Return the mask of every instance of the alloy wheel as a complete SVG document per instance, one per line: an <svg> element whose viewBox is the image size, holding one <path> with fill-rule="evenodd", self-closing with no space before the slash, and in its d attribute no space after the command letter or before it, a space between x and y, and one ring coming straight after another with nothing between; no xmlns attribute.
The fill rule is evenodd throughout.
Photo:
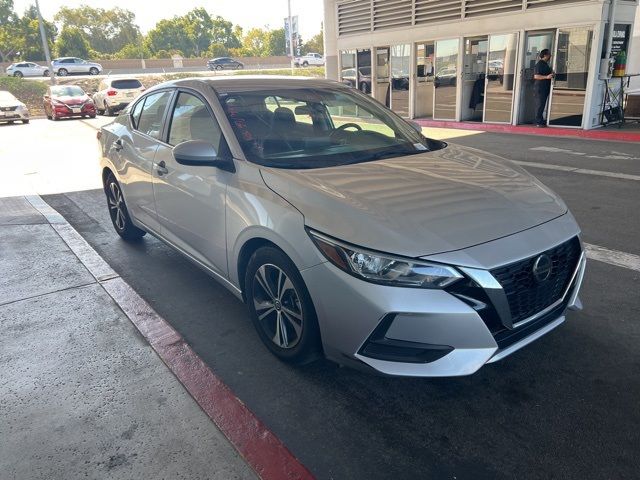
<svg viewBox="0 0 640 480"><path fill-rule="evenodd" d="M292 349L300 342L304 325L304 319L301 300L299 295L290 279L282 269L272 264L264 264L257 269L253 281L253 302L256 314L260 325L266 335L277 346L283 349Z"/></svg>
<svg viewBox="0 0 640 480"><path fill-rule="evenodd" d="M113 181L109 183L107 195L110 215L116 228L122 231L125 227L126 217L125 215L123 198L119 186Z"/></svg>

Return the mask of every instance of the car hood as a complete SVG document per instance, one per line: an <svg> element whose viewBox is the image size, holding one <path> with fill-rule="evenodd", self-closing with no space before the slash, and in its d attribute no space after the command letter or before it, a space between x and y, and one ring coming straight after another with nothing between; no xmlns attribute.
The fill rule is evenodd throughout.
<svg viewBox="0 0 640 480"><path fill-rule="evenodd" d="M69 96L60 96L52 97L52 99L56 101L61 102L67 105L81 105L91 99L86 95L81 97L73 96L75 97Z"/></svg>
<svg viewBox="0 0 640 480"><path fill-rule="evenodd" d="M20 102L16 101L0 101L0 108L9 108L16 107L20 106Z"/></svg>
<svg viewBox="0 0 640 480"><path fill-rule="evenodd" d="M392 159L321 169L291 170L262 167L262 175L266 185L302 212L307 226L347 242L375 250L413 257L437 254L473 246L516 233L549 221L566 213L567 207L554 193L520 168L497 156L471 148L451 145L441 150Z"/></svg>

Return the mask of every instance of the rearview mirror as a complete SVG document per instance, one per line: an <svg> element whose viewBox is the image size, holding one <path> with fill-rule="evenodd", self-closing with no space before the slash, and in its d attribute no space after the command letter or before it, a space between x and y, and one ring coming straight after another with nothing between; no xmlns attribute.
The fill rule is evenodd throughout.
<svg viewBox="0 0 640 480"><path fill-rule="evenodd" d="M215 147L210 143L200 140L191 140L180 143L173 148L173 155L177 163L190 166L213 166L227 171L234 172L235 168L231 160L219 158Z"/></svg>

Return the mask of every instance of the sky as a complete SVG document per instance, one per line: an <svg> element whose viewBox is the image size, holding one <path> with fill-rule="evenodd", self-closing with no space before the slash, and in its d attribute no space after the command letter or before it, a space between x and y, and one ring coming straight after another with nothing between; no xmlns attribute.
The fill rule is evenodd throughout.
<svg viewBox="0 0 640 480"><path fill-rule="evenodd" d="M134 0L126 3L121 0L40 0L40 7L44 17L51 21L61 6L74 7L84 4L98 8L110 8L118 6L129 9L135 13L137 23L145 33L151 29L158 20L184 14L194 8L203 6L211 14L220 16L247 29L253 27L262 27L279 28L283 26L284 19L287 15L287 0L181 0L177 1L163 0ZM323 14L323 0L291 0L292 16L298 15L300 34L303 40L308 39L320 31ZM29 5L35 3L34 0L14 0L15 10L21 15Z"/></svg>

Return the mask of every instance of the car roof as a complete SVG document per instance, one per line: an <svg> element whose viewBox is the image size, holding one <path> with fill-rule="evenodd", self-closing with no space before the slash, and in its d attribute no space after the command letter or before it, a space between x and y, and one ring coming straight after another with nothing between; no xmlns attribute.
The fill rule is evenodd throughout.
<svg viewBox="0 0 640 480"><path fill-rule="evenodd" d="M243 75L241 76L231 75L211 78L201 77L197 77L175 80L163 83L155 86L147 91L148 92L169 86L180 87L178 86L196 87L204 85L209 85L214 88L226 89L229 88L245 90L259 90L273 88L291 87L308 88L319 88L336 87L348 89L351 88L339 82L322 78L269 75Z"/></svg>

